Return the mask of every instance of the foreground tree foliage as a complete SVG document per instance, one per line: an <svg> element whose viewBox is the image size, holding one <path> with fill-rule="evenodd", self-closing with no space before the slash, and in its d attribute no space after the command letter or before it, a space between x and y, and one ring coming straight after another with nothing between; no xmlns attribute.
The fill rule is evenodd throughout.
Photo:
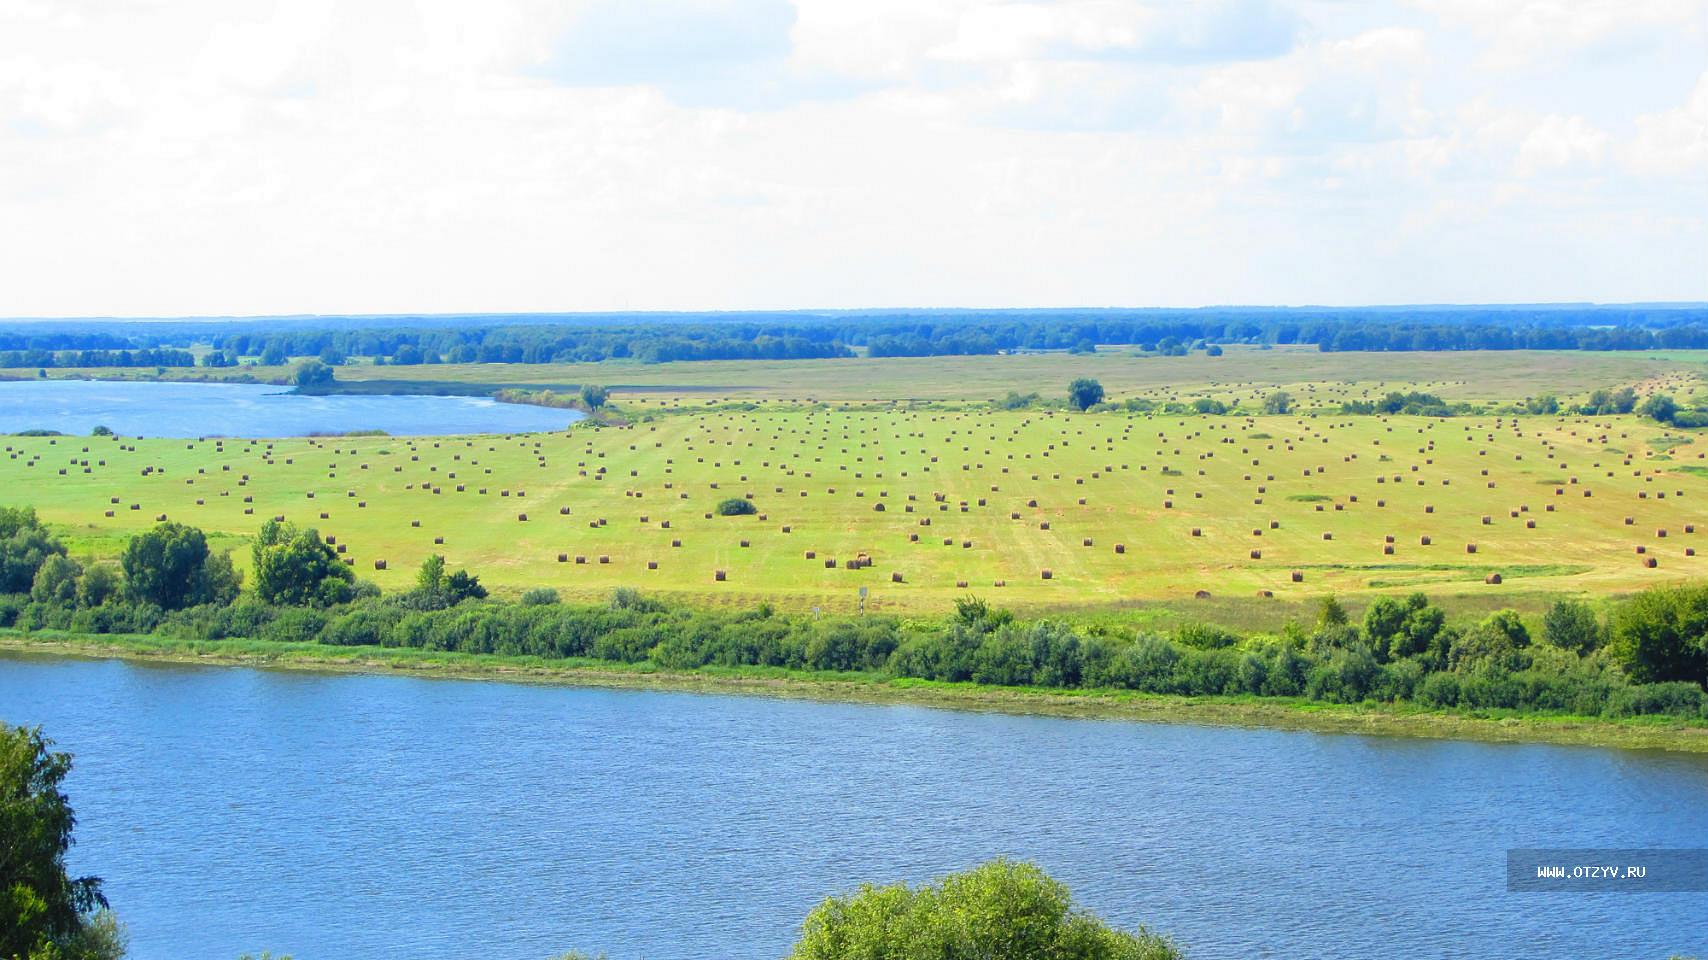
<svg viewBox="0 0 1708 960"><path fill-rule="evenodd" d="M828 898L805 918L802 937L790 954L790 960L1174 960L1182 955L1169 940L1142 929L1133 933L1112 929L1094 916L1073 909L1068 889L1034 865L1000 859L915 889L902 884L879 887L867 885L851 896Z"/></svg>
<svg viewBox="0 0 1708 960"><path fill-rule="evenodd" d="M106 908L98 877L71 878L66 871L65 856L72 843L75 816L61 785L72 764L69 754L53 752L39 730L0 724L0 957L9 960L108 960L124 954L123 935Z"/></svg>

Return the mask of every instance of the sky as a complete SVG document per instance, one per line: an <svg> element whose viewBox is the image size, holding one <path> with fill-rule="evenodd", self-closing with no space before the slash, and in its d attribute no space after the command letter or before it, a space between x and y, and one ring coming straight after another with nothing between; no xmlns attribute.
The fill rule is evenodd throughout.
<svg viewBox="0 0 1708 960"><path fill-rule="evenodd" d="M411 312L1708 300L1708 4L1700 0L793 0L0 0L0 316L158 316Z"/></svg>

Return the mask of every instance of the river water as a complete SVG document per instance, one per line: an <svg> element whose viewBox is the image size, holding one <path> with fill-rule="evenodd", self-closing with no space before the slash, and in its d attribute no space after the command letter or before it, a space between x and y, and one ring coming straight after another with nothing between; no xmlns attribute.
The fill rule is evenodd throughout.
<svg viewBox="0 0 1708 960"><path fill-rule="evenodd" d="M309 396L290 393L289 388L272 385L60 380L0 381L0 434L41 428L71 435L86 435L99 425L125 436L274 438L377 429L393 435L449 435L560 430L585 416L579 411L498 402L486 397L358 395Z"/></svg>
<svg viewBox="0 0 1708 960"><path fill-rule="evenodd" d="M1539 745L1507 745L1010 715L762 698L0 656L0 720L41 726L77 759L67 787L79 817L72 868L101 875L114 908L130 926L136 960L233 960L241 951L290 951L298 960L472 958L540 960L573 948L630 958L775 958L786 953L802 917L821 896L866 882L921 881L1001 855L1032 859L1070 886L1080 904L1123 926L1145 923L1176 936L1195 958L1632 957L1708 954L1708 894L1513 894L1504 889L1507 847L1698 847L1708 844L1708 757Z"/></svg>

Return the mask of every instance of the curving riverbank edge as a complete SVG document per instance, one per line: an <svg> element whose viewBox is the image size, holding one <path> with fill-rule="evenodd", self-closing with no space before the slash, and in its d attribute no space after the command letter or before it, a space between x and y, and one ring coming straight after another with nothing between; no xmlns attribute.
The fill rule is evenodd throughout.
<svg viewBox="0 0 1708 960"><path fill-rule="evenodd" d="M1328 733L1519 743L1539 743L1708 753L1708 727L1659 718L1620 719L1451 712L1382 704L1338 705L1307 701L1240 697L1191 697L1112 690L1048 690L898 679L862 674L804 672L775 668L704 668L693 671L668 671L641 664L427 651L413 648L331 647L318 644L239 640L195 641L146 636L83 635L5 630L0 631L0 651L38 656L385 675L793 698L1086 718L1270 728Z"/></svg>

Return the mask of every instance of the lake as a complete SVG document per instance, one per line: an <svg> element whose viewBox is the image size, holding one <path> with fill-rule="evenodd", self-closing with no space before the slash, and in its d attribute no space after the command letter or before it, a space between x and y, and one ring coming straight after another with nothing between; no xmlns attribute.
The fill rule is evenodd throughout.
<svg viewBox="0 0 1708 960"><path fill-rule="evenodd" d="M542 960L572 947L630 958L773 958L785 953L805 912L823 895L868 881L925 880L1002 854L1034 860L1073 889L1080 904L1122 925L1150 924L1181 939L1192 957L1657 957L1708 953L1708 894L1512 894L1504 889L1504 850L1517 846L1700 847L1708 838L1708 756L1535 745L1489 744L959 712L926 708L0 655L0 720L42 725L77 761L67 786L79 819L71 867L105 877L108 897L132 931L135 960L233 960L243 950L291 951L297 959L486 957Z"/></svg>
<svg viewBox="0 0 1708 960"><path fill-rule="evenodd" d="M97 426L105 426L124 436L175 437L229 436L246 438L299 436L376 429L394 435L444 435L557 431L585 416L579 411L503 403L484 397L349 395L309 396L290 393L286 386L131 381L28 380L0 382L0 434L43 428L71 435L86 435Z"/></svg>

